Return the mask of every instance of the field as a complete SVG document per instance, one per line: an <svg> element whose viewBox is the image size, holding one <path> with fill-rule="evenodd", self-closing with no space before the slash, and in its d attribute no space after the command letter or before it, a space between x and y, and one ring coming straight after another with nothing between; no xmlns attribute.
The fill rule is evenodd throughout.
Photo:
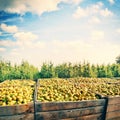
<svg viewBox="0 0 120 120"><path fill-rule="evenodd" d="M37 100L42 102L57 101L74 101L89 100L93 100L100 99L102 94L102 96L120 96L120 81L118 80L104 78L79 78L61 79L56 78L52 79L42 79L38 80L37 87ZM35 85L35 81L29 80L7 80L1 83L0 84L0 106L12 105L19 104L25 104L33 101L34 96L33 98L35 88L34 85Z"/></svg>

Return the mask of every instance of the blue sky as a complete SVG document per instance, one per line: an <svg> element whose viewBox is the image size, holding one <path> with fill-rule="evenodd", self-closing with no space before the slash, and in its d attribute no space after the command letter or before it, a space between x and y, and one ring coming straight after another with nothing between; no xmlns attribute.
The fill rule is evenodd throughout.
<svg viewBox="0 0 120 120"><path fill-rule="evenodd" d="M31 0L32 1L26 0L0 0L0 58L7 60L9 60L13 63L19 63L23 60L26 60L32 64L38 66L44 62L52 61L53 63L57 64L65 62L71 62L73 63L83 61L85 60L91 63L96 63L100 64L104 63L106 64L115 62L115 59L120 53L120 2L119 0L35 0L37 1Z"/></svg>

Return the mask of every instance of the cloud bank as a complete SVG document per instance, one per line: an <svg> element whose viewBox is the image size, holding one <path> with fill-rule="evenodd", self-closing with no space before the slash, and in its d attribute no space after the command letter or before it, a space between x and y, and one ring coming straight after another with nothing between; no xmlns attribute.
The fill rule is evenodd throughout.
<svg viewBox="0 0 120 120"><path fill-rule="evenodd" d="M0 25L0 27L1 29L6 32L11 33L16 33L18 30L17 26L13 25L15 26L9 26L3 23Z"/></svg>
<svg viewBox="0 0 120 120"><path fill-rule="evenodd" d="M115 2L114 0L109 0L106 2L109 6L105 6L103 2L94 2L90 4L89 3L82 7L81 3L85 0L34 0L36 1L30 0L0 0L0 10L10 13L15 13L20 14L21 20L19 26L20 28L17 27L17 23L15 23L15 20L13 21L12 17L7 19L2 23L0 25L0 36L2 36L0 39L0 54L2 57L15 63L24 59L35 65L37 65L47 60L55 63L68 62L66 61L75 62L79 62L84 60L88 60L89 62L100 63L109 63L115 62L114 59L119 53L120 49L119 44L120 26L118 24L119 19L115 15L114 11L110 11L113 10L108 8L112 5L114 6ZM22 15L27 12L31 12L30 16L26 19L27 15ZM59 10L59 12L54 12L49 14L49 12ZM42 16L37 16L45 13L43 12L48 12ZM37 17L34 20L34 13ZM29 25L29 19L30 18L31 22ZM68 3L66 4L63 3ZM11 15L13 14L8 14Z"/></svg>
<svg viewBox="0 0 120 120"><path fill-rule="evenodd" d="M0 0L0 3L3 3L1 4L0 5L0 10L3 10L10 13L14 13L23 14L27 12L30 12L41 15L44 12L49 12L54 11L60 9L58 8L58 4L60 4L62 2L73 4L78 4L84 0Z"/></svg>
<svg viewBox="0 0 120 120"><path fill-rule="evenodd" d="M103 8L103 6L104 6L102 2L97 2L99 3L95 4L89 6L85 8L82 8L79 6L73 15L73 17L79 19L77 18L81 19L80 18L93 16L106 17L113 16L113 13L109 10L107 9L109 8Z"/></svg>

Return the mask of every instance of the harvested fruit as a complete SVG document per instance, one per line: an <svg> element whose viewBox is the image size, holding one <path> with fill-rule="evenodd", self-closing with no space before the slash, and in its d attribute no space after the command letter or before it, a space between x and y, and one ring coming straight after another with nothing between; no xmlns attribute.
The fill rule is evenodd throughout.
<svg viewBox="0 0 120 120"><path fill-rule="evenodd" d="M29 102L33 101L33 96L34 86L35 82L31 80L8 80L0 84L0 105L4 106L7 105L23 104L29 103Z"/></svg>
<svg viewBox="0 0 120 120"><path fill-rule="evenodd" d="M118 80L109 79L105 78L77 78L63 79L55 78L53 79L42 79L38 81L37 86L37 100L42 102L57 101L73 101L90 100L94 100L99 99L102 97L99 95L106 96L120 96L120 81ZM33 101L34 97L33 98L35 81L31 80L7 80L4 82L0 83L0 106L12 105L21 104L25 104Z"/></svg>
<svg viewBox="0 0 120 120"><path fill-rule="evenodd" d="M89 100L93 100L98 99L101 97L97 94L99 93L101 95L107 96L107 95L111 96L120 95L120 84L115 84L119 81L116 80L99 78L75 78L65 79L61 79L55 78L57 79L45 79L39 80L38 86L37 89L37 99L42 102L57 101L74 101Z"/></svg>

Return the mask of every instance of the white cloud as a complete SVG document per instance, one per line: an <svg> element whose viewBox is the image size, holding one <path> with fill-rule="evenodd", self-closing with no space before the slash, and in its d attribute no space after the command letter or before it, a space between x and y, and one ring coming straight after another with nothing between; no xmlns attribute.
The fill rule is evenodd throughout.
<svg viewBox="0 0 120 120"><path fill-rule="evenodd" d="M105 5L101 2L97 2L96 4L93 4L87 7L86 9L89 13L90 14L99 14L99 13L103 7Z"/></svg>
<svg viewBox="0 0 120 120"><path fill-rule="evenodd" d="M61 42L63 41L58 41L58 43L53 46L56 46L57 51L56 56L58 55L58 54L62 56L62 61L63 60L64 60L63 58L65 58L65 60L69 61L77 62L85 60L87 60L94 63L102 63L100 64L104 63L115 62L113 61L115 60L110 58L115 58L115 56L119 53L120 47L119 49L119 45L115 45L111 43L100 41L92 42L88 43L84 42L84 40L80 41L69 41Z"/></svg>
<svg viewBox="0 0 120 120"><path fill-rule="evenodd" d="M15 34L14 33L14 37L18 40L23 41L31 41L35 39L37 39L37 35L34 34L30 32L19 32Z"/></svg>
<svg viewBox="0 0 120 120"><path fill-rule="evenodd" d="M119 27L116 31L119 35L120 33L120 29Z"/></svg>
<svg viewBox="0 0 120 120"><path fill-rule="evenodd" d="M37 1L32 0L31 1L27 1L27 3L29 6L30 7L26 9L29 9L27 10L34 13L41 14L44 12L54 11L58 9L58 5L57 7L58 3L60 3L60 0L35 0Z"/></svg>
<svg viewBox="0 0 120 120"><path fill-rule="evenodd" d="M21 54L19 50L21 49L16 48L14 49L12 49L10 53L10 55L15 56L19 56L20 58Z"/></svg>
<svg viewBox="0 0 120 120"><path fill-rule="evenodd" d="M101 23L101 21L98 17L94 16L92 16L89 20L88 22L93 24L97 24Z"/></svg>
<svg viewBox="0 0 120 120"><path fill-rule="evenodd" d="M5 52L7 50L4 48L0 47L0 52Z"/></svg>
<svg viewBox="0 0 120 120"><path fill-rule="evenodd" d="M0 5L0 10L2 10L13 13L17 13L22 14L26 12L31 12L35 13L40 14L46 11L52 11L57 9L57 4L61 1L59 0L34 0L36 1L32 0L9 0L3 1L5 0L0 0L0 3L3 3L1 4Z"/></svg>
<svg viewBox="0 0 120 120"><path fill-rule="evenodd" d="M15 36L13 36L16 40L16 44L21 47L25 48L26 47L33 47L33 43L35 39L36 40L38 38L37 35L34 34L30 32L19 32L13 35Z"/></svg>
<svg viewBox="0 0 120 120"><path fill-rule="evenodd" d="M91 32L91 36L92 40L103 40L104 36L104 32L99 30L95 30Z"/></svg>
<svg viewBox="0 0 120 120"><path fill-rule="evenodd" d="M69 3L76 4L80 3L82 0L34 0L36 1L32 0L0 0L0 3L3 3L1 4L0 5L0 10L3 10L11 13L15 13L24 14L26 12L30 12L35 13L40 15L44 12L48 12L58 10L58 4L61 2L65 2Z"/></svg>
<svg viewBox="0 0 120 120"><path fill-rule="evenodd" d="M11 33L16 33L18 30L17 26L13 25L15 26L9 26L3 23L0 25L0 27L1 29L6 32Z"/></svg>
<svg viewBox="0 0 120 120"><path fill-rule="evenodd" d="M108 8L105 9L100 11L101 16L108 17L109 16L113 16L113 13L112 12L108 10Z"/></svg>
<svg viewBox="0 0 120 120"><path fill-rule="evenodd" d="M33 46L34 39L35 40L39 37L31 32L20 32L17 27L18 26L9 26L5 24L1 24L0 27L0 28L6 32L10 33L14 33L13 36L13 37L15 40L16 41L10 40L5 39L7 40L0 40L0 46L9 47L17 47L15 46L24 48L27 47L31 47L31 48L36 46Z"/></svg>
<svg viewBox="0 0 120 120"><path fill-rule="evenodd" d="M36 48L45 48L46 46L46 42L37 41L34 43L37 43L33 45L35 49Z"/></svg>
<svg viewBox="0 0 120 120"><path fill-rule="evenodd" d="M77 5L78 4L82 2L84 0L63 0L63 2L64 2Z"/></svg>
<svg viewBox="0 0 120 120"><path fill-rule="evenodd" d="M86 11L80 7L78 7L76 11L73 15L74 18L78 18L85 17L88 15L88 11Z"/></svg>
<svg viewBox="0 0 120 120"><path fill-rule="evenodd" d="M107 1L111 4L114 4L115 2L115 0L109 0Z"/></svg>
<svg viewBox="0 0 120 120"><path fill-rule="evenodd" d="M78 7L77 9L73 15L73 17L78 18L87 17L91 16L95 16L108 17L113 15L113 13L109 10L107 9L109 8L103 8L103 3L101 2L99 2L93 5L91 5L85 8Z"/></svg>
<svg viewBox="0 0 120 120"><path fill-rule="evenodd" d="M24 47L22 48L29 47L36 47L34 46L33 46L34 40L38 39L37 38L37 35L34 34L30 32L18 32L13 35L13 36L16 40L17 41L7 40L1 40L0 42L0 46L11 47L16 47L14 46L20 47Z"/></svg>
<svg viewBox="0 0 120 120"><path fill-rule="evenodd" d="M81 40L72 41L74 40L68 41L53 40L48 42L44 41L43 44L46 46L42 47L36 47L35 49L33 48L26 47L25 49L17 48L10 51L10 54L6 54L6 57L4 58L7 58L15 62L17 62L23 59L26 60L35 65L39 65L43 62L47 61L51 61L57 64L64 62L78 62L82 61L87 60L92 63L98 63L98 64L115 62L115 58L118 54L120 50L120 49L119 45L117 45L103 41L97 41L88 43L84 42L84 40L79 41ZM33 47L35 44L37 43L33 43Z"/></svg>
<svg viewBox="0 0 120 120"><path fill-rule="evenodd" d="M72 3L78 4L82 2L84 0L72 0Z"/></svg>
<svg viewBox="0 0 120 120"><path fill-rule="evenodd" d="M16 46L16 42L9 40L0 40L0 46L9 47L11 47Z"/></svg>

